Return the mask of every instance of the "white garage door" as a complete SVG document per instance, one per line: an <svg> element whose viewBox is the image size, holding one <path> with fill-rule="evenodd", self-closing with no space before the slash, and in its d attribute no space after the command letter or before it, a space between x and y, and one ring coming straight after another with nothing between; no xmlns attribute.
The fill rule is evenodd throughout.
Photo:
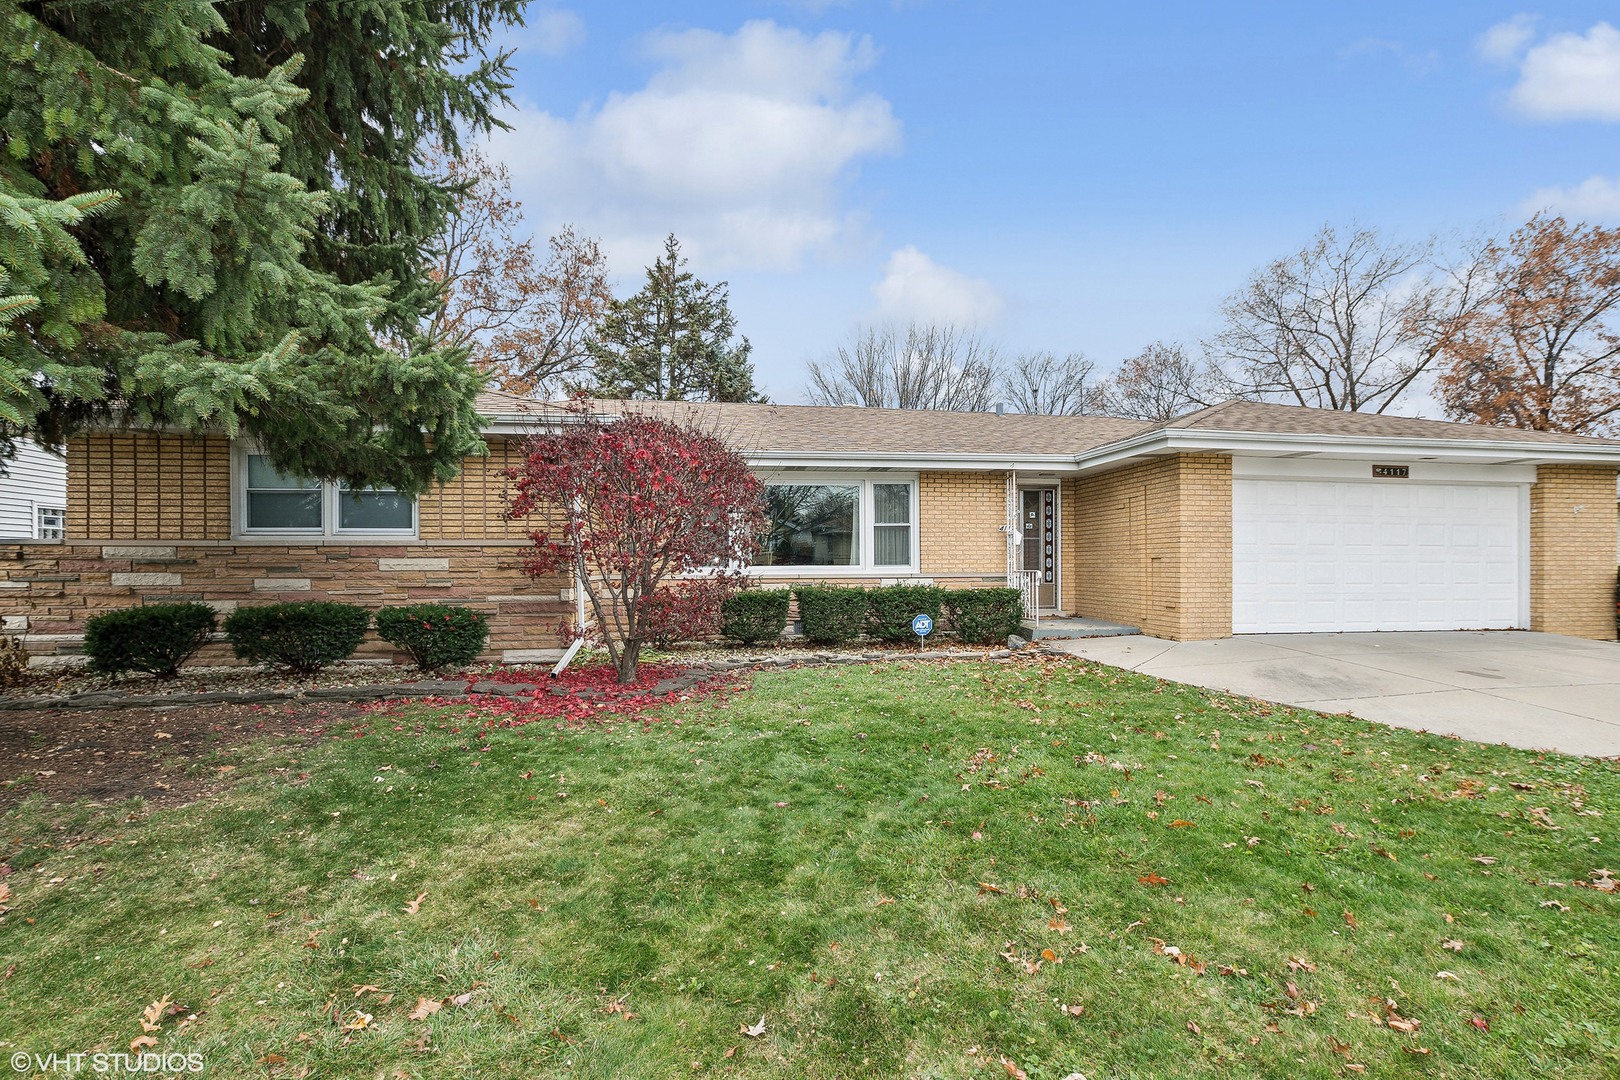
<svg viewBox="0 0 1620 1080"><path fill-rule="evenodd" d="M1526 600L1523 489L1513 485L1234 479L1233 615L1235 633L1498 629L1522 627Z"/></svg>

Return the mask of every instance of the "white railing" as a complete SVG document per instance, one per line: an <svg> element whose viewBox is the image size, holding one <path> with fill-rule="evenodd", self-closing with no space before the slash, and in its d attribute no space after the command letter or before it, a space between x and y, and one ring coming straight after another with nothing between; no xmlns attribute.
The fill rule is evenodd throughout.
<svg viewBox="0 0 1620 1080"><path fill-rule="evenodd" d="M1039 605L1040 571L1036 570L1008 570L1008 586L1019 590L1022 598L1025 617L1038 625Z"/></svg>

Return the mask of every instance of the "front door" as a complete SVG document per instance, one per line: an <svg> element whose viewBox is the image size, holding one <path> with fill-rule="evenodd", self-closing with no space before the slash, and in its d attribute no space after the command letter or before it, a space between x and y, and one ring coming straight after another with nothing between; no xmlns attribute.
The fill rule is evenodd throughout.
<svg viewBox="0 0 1620 1080"><path fill-rule="evenodd" d="M1037 588L1038 606L1043 609L1055 609L1057 605L1058 583L1058 550L1057 489L1052 487L1038 488L1021 488L1019 493L1021 512L1020 530L1023 534L1020 569L1037 572Z"/></svg>

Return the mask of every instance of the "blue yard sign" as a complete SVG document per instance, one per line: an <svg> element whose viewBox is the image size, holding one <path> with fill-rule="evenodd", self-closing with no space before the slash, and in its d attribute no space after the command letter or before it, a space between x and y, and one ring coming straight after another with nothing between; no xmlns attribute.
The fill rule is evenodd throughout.
<svg viewBox="0 0 1620 1080"><path fill-rule="evenodd" d="M927 613L915 615L911 623L912 631L920 638L925 638L933 631L934 621Z"/></svg>

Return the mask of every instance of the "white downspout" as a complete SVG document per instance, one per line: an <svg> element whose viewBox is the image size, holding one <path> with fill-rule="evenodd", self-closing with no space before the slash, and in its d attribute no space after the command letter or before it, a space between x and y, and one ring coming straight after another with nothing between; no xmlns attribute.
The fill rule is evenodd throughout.
<svg viewBox="0 0 1620 1080"><path fill-rule="evenodd" d="M552 679L558 678L568 667L584 643L584 636L587 629L587 616L585 586L585 572L582 555L578 552L578 539L576 534L575 541L576 554L575 561L575 589L576 617L574 638L550 673Z"/></svg>

